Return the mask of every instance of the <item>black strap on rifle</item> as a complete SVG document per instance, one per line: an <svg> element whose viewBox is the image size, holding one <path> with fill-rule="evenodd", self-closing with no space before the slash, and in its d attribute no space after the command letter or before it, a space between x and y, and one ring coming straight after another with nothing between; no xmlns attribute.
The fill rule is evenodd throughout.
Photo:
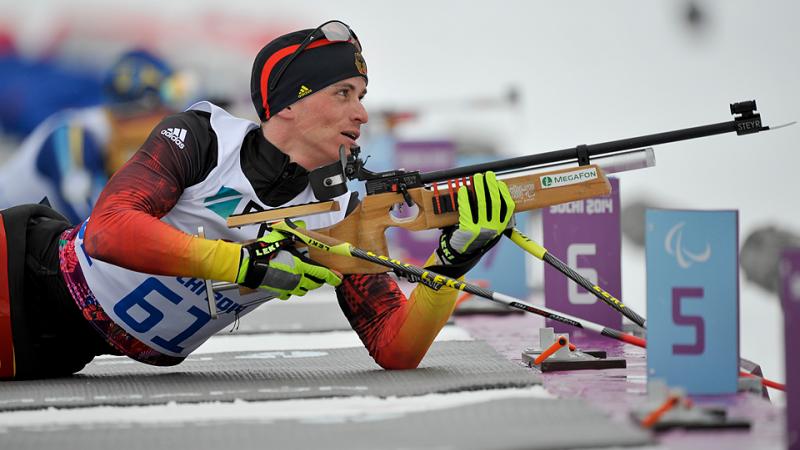
<svg viewBox="0 0 800 450"><path fill-rule="evenodd" d="M588 145L577 145L576 150L577 158L579 166L584 166L589 165L590 162L589 149Z"/></svg>

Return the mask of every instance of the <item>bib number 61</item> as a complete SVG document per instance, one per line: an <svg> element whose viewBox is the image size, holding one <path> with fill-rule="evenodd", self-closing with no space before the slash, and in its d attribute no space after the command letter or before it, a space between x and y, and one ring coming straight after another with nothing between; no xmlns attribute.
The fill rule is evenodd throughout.
<svg viewBox="0 0 800 450"><path fill-rule="evenodd" d="M182 301L182 297L172 291L158 279L150 277L117 303L113 309L116 314L128 327L139 333L147 333L164 319L164 313L147 300L148 295L156 294L176 305ZM186 329L169 339L157 335L152 338L151 342L169 351L180 354L185 349L180 345L210 321L210 315L202 309L193 305L186 311L196 319ZM142 319L138 319L131 314L131 310L136 307L145 312L147 316Z"/></svg>

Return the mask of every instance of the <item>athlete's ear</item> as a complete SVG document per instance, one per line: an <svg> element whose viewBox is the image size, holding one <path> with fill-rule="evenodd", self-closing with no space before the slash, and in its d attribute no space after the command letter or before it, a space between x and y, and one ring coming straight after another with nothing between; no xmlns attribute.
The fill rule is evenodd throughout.
<svg viewBox="0 0 800 450"><path fill-rule="evenodd" d="M292 108L291 106L287 106L276 114L278 116L285 120L291 120L295 118L296 117L296 113Z"/></svg>

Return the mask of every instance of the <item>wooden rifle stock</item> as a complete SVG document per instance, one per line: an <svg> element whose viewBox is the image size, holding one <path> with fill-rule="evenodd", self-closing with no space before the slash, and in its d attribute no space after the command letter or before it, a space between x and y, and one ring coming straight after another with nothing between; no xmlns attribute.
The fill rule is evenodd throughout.
<svg viewBox="0 0 800 450"><path fill-rule="evenodd" d="M390 213L392 206L405 202L402 193L385 193L369 195L342 221L330 227L314 231L349 243L377 254L389 255L385 232L388 227L400 227L412 231L440 228L459 223L457 208L450 212L435 214L435 195L432 187L420 187L407 190L408 194L417 207L417 215L406 218L395 218ZM501 178L508 186L518 212L531 210L577 200L606 195L611 192L610 184L602 170L595 165L586 165L545 172L523 174ZM309 248L311 258L328 267L345 274L386 272L388 268L358 259L344 257ZM229 217L227 224L232 227L301 216L309 213L306 205L301 205ZM322 211L336 210L335 202L323 202L318 209Z"/></svg>

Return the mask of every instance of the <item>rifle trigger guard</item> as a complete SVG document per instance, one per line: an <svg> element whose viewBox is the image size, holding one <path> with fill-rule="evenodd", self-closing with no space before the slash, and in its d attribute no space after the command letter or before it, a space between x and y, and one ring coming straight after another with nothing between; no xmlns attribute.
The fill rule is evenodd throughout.
<svg viewBox="0 0 800 450"><path fill-rule="evenodd" d="M579 166L585 166L590 164L589 150L588 146L584 144L585 145L578 145L576 148L577 158Z"/></svg>

